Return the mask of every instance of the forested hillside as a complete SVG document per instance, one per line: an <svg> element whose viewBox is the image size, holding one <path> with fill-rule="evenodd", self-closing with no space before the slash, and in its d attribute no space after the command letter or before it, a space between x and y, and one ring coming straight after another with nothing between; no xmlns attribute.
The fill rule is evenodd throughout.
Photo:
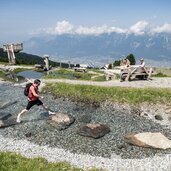
<svg viewBox="0 0 171 171"><path fill-rule="evenodd" d="M19 53L17 53L15 54L16 58L16 64L24 64L29 65L40 64L44 64L44 59L42 57L35 55L25 53L21 52ZM0 50L0 62L8 62L8 57L6 51L5 53L1 47ZM50 65L53 66L60 66L60 63L52 61L50 61Z"/></svg>

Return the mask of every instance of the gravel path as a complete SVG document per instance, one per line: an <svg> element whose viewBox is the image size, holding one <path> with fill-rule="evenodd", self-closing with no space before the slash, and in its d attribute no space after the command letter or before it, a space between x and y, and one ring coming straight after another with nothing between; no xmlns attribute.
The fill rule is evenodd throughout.
<svg viewBox="0 0 171 171"><path fill-rule="evenodd" d="M152 78L154 79L150 81L142 80L127 82L121 82L118 80L113 80L101 82L93 81L85 81L75 80L57 79L41 79L44 83L51 82L57 82L62 83L60 82L72 84L91 85L100 86L114 87L112 86L127 87L144 88L150 88L148 87L155 88L171 88L171 78L167 77L163 78Z"/></svg>
<svg viewBox="0 0 171 171"><path fill-rule="evenodd" d="M81 168L86 169L93 167L106 169L109 171L121 171L119 170L126 171L170 171L171 169L171 155L160 156L156 156L152 158L140 159L136 159L132 160L128 159L122 159L115 155L111 156L111 158L95 157L89 155L75 154L69 152L63 149L55 148L51 148L47 146L41 146L33 144L26 140L17 140L9 138L5 138L0 135L0 151L10 151L19 153L29 158L40 157L46 158L49 162L53 162L66 161L70 162L73 165L77 166Z"/></svg>

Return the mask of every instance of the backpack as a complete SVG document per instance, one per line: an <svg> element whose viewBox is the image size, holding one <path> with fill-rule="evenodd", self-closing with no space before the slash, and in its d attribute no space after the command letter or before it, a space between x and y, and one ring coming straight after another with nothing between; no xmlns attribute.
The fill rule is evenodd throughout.
<svg viewBox="0 0 171 171"><path fill-rule="evenodd" d="M24 95L27 96L28 96L30 87L31 87L32 83L27 83L24 90Z"/></svg>

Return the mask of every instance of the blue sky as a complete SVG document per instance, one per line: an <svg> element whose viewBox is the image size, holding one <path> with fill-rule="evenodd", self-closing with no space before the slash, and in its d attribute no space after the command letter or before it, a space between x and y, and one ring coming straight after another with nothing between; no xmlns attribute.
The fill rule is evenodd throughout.
<svg viewBox="0 0 171 171"><path fill-rule="evenodd" d="M129 28L129 32L134 32L137 34L143 34L144 30L150 27L152 31L163 31L171 32L171 0L0 0L0 34L1 42L11 42L23 41L33 36L40 34L59 34L68 33L91 34L95 34L97 30L97 34L114 31L119 32L127 32Z"/></svg>

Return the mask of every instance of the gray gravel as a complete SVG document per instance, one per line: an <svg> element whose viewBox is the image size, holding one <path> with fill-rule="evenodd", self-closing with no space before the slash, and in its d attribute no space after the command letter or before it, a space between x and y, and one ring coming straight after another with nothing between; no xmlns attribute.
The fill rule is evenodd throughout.
<svg viewBox="0 0 171 171"><path fill-rule="evenodd" d="M92 156L88 154L75 154L60 148L53 148L46 146L40 146L32 143L26 140L18 140L10 138L5 138L0 135L0 151L10 151L19 153L29 158L40 157L46 158L49 162L53 162L66 161L70 162L72 165L77 166L86 170L94 166L99 169L101 168L106 169L109 171L121 171L119 170L126 171L170 171L171 169L171 154L170 154L163 156L155 156L151 158L139 159L122 159L114 154L109 158L98 157L96 156Z"/></svg>
<svg viewBox="0 0 171 171"><path fill-rule="evenodd" d="M136 81L132 81L128 82L128 81L121 82L118 80L102 81L103 82L96 81L92 81L76 80L58 79L43 79L41 80L45 83L50 82L60 82L72 84L90 85L100 86L111 87L117 86L122 87L126 87L143 88L171 88L171 78L167 77L160 78L154 77L153 77L151 81L141 80Z"/></svg>
<svg viewBox="0 0 171 171"><path fill-rule="evenodd" d="M143 117L141 117L134 111L130 111L126 106L125 109L106 103L99 108L95 108L81 104L74 103L66 99L54 99L51 95L46 95L46 101L43 101L55 111L60 112L68 113L75 117L76 121L72 126L65 130L59 131L50 126L46 123L47 113L37 107L35 107L26 115L22 117L24 123L2 129L0 129L0 151L16 151L28 157L43 156L49 161L55 162L56 161L68 161L72 164L84 168L88 168L92 166L99 168L104 168L108 170L150 170L166 170L171 171L171 150L160 150L136 147L125 143L123 138L126 133L132 132L136 133L149 131L154 132L161 132L171 140L171 132L169 128L165 126ZM18 102L0 111L2 112L9 112L15 117L18 112L25 106L27 100L23 95L23 89L20 87L15 87L8 85L0 85L0 97L7 97L0 99L1 104L9 99L11 102L16 101ZM92 119L91 123L99 123L106 124L110 127L111 131L110 133L99 139L94 139L80 136L76 134L76 130L84 123L79 122L79 117L86 114L90 114ZM26 134L30 134L30 136L26 138Z"/></svg>

